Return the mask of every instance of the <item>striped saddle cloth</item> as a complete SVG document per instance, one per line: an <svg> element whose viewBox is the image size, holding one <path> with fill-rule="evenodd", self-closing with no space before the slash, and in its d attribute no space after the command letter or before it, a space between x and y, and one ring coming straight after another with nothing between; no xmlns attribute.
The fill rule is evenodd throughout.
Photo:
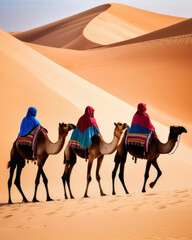
<svg viewBox="0 0 192 240"><path fill-rule="evenodd" d="M143 147L146 153L148 153L148 148L150 140L152 133L148 134L144 134L132 133L127 133L126 137L125 138L125 144L128 145L132 145L136 146Z"/></svg>
<svg viewBox="0 0 192 240"><path fill-rule="evenodd" d="M26 158L31 160L35 160L36 149L38 136L39 136L40 132L44 130L41 126L38 126L35 132L34 131L34 135L30 135L30 134L26 136L22 137L23 136L18 136L16 143L16 146L18 150L22 148L27 150L28 153L26 153Z"/></svg>

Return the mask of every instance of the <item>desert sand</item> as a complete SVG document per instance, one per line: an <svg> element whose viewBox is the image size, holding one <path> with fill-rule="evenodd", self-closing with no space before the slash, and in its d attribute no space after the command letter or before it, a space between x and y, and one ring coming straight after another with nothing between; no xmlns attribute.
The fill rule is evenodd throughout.
<svg viewBox="0 0 192 240"><path fill-rule="evenodd" d="M191 195L192 191L192 165L191 158L192 154L191 91L191 75L192 45L191 20L161 15L117 4L107 4L45 26L25 32L9 34L0 29L0 47L1 121L0 128L1 134L0 155L1 159L0 176L0 231L1 239L46 239L192 239L191 221L192 217ZM64 169L63 160L63 149L57 156L50 156L45 164L44 169L49 181L50 196L56 201L50 202L45 202L45 191L42 181L39 186L37 197L41 203L21 203L21 197L14 185L12 187L12 199L15 204L8 205L7 183L9 172L6 168L9 157L11 147L18 134L21 120L25 115L29 106L35 106L38 110L37 118L46 129L52 142L58 141L58 122L71 122L75 124L88 104L96 108L95 117L105 141L110 142L113 136L114 122L121 121L130 124L138 102L147 102L148 109L159 138L163 142L167 141L170 125L184 125L189 132L182 135L180 144L173 155L161 155L158 161L163 174L154 189L150 189L147 184L147 193L141 194L146 161L140 159L136 165L128 154L125 170L125 181L130 194L125 195L117 175L116 184L116 196L111 196L112 188L111 174L114 166L114 154L105 156L100 172L102 185L107 197L100 197L98 185L95 179L95 162L92 171L92 180L89 191L90 199L82 199L85 188L87 164L83 159L78 158L71 177L72 192L76 199L72 200L64 200L63 189L61 178ZM31 201L34 193L34 184L37 168L31 161L22 171L21 184L26 197ZM156 171L151 167L149 183L156 177ZM71 136L69 132L65 145ZM141 17L147 21L140 21ZM154 24L150 25L152 19Z"/></svg>
<svg viewBox="0 0 192 240"><path fill-rule="evenodd" d="M15 239L42 239L46 238L51 239L61 239L66 238L71 240L74 239L115 239L158 239L191 239L191 220L192 216L191 195L192 191L186 189L182 191L175 190L175 191L147 193L142 195L138 194L132 194L128 196L118 195L114 197L110 196L103 198L97 197L93 197L89 199L83 199L79 198L74 200L60 201L40 203L16 204L12 206L1 206L0 211L1 215L1 239L11 239L14 230ZM2 227L2 222L7 227L5 228Z"/></svg>

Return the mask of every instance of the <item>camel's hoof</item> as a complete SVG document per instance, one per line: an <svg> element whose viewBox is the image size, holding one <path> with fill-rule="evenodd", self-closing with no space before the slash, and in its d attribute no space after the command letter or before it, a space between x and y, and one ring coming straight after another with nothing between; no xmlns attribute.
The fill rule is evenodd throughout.
<svg viewBox="0 0 192 240"><path fill-rule="evenodd" d="M71 199L76 199L72 196L70 196Z"/></svg>
<svg viewBox="0 0 192 240"><path fill-rule="evenodd" d="M145 193L147 191L143 189L142 192Z"/></svg>
<svg viewBox="0 0 192 240"><path fill-rule="evenodd" d="M148 185L152 188L153 188L155 184L152 182Z"/></svg>
<svg viewBox="0 0 192 240"><path fill-rule="evenodd" d="M104 193L102 193L101 196L106 196L106 194Z"/></svg>
<svg viewBox="0 0 192 240"><path fill-rule="evenodd" d="M66 197L65 195L65 199L68 199L67 195Z"/></svg>
<svg viewBox="0 0 192 240"><path fill-rule="evenodd" d="M127 194L129 194L128 190L126 193Z"/></svg>
<svg viewBox="0 0 192 240"><path fill-rule="evenodd" d="M47 201L55 201L53 199L49 197L48 199L47 197Z"/></svg>
<svg viewBox="0 0 192 240"><path fill-rule="evenodd" d="M88 195L84 195L84 198L89 198L89 196Z"/></svg>
<svg viewBox="0 0 192 240"><path fill-rule="evenodd" d="M36 198L33 198L32 202L34 203L39 202Z"/></svg>
<svg viewBox="0 0 192 240"><path fill-rule="evenodd" d="M8 204L12 204L12 200L11 202L9 199Z"/></svg>
<svg viewBox="0 0 192 240"><path fill-rule="evenodd" d="M116 195L115 191L114 193L113 191L112 195Z"/></svg>
<svg viewBox="0 0 192 240"><path fill-rule="evenodd" d="M22 202L24 203L28 203L29 202L25 197L25 200L24 198Z"/></svg>

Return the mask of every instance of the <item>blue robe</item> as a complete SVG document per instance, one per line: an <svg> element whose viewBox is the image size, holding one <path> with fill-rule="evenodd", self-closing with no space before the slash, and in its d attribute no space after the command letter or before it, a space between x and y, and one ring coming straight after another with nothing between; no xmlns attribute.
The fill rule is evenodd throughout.
<svg viewBox="0 0 192 240"><path fill-rule="evenodd" d="M31 132L37 125L40 125L40 123L35 117L37 113L37 109L33 107L30 107L28 110L26 117L24 117L21 123L20 129L19 136L25 136Z"/></svg>

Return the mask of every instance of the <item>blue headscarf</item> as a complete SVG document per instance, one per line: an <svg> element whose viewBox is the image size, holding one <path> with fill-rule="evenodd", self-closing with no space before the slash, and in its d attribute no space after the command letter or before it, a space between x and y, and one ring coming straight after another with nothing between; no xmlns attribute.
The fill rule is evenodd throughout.
<svg viewBox="0 0 192 240"><path fill-rule="evenodd" d="M19 136L25 136L31 132L37 125L40 125L40 123L35 117L37 113L37 109L33 107L30 107L28 110L26 117L24 117L21 123L20 129Z"/></svg>

